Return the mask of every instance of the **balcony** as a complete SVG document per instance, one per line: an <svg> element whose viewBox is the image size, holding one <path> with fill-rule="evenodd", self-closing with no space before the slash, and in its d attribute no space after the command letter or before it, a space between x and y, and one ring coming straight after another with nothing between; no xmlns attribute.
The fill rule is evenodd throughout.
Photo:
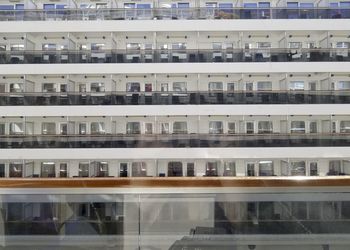
<svg viewBox="0 0 350 250"><path fill-rule="evenodd" d="M195 92L191 91L179 92L158 92L154 91L150 92L103 92L97 93L81 92L28 92L6 93L0 93L0 106L46 106L69 105L193 105L238 104L331 104L341 104L350 103L350 91L346 90L332 91L321 90L313 91L305 91L299 90L293 91L282 90L278 91L219 91Z"/></svg>
<svg viewBox="0 0 350 250"><path fill-rule="evenodd" d="M81 136L77 135L41 135L25 136L21 135L13 136L0 136L0 148L11 148L15 149L24 148L185 148L189 147L194 148L204 148L211 147L216 148L235 147L332 147L346 147L350 146L350 134L246 134L224 135L196 134L174 134L172 135L85 135Z"/></svg>
<svg viewBox="0 0 350 250"><path fill-rule="evenodd" d="M0 51L0 64L65 64L78 63L82 64L89 63L196 63L253 62L337 62L350 61L349 48L342 48L296 49L272 48L270 49L241 49L219 50L196 50L198 49L170 50L108 50L88 51L80 50L66 50L50 51L44 50L4 51Z"/></svg>
<svg viewBox="0 0 350 250"><path fill-rule="evenodd" d="M211 247L222 250L235 246L250 250L261 246L277 250L281 245L302 249L323 249L334 246L349 246L349 177L283 177L219 178L215 177L207 178L165 178L114 178L39 179L2 179L0 183L2 206L1 240L10 246L20 249L30 246L36 248L59 244L61 249L70 249L75 246L100 247L118 247L118 249L134 249L138 247L146 249L165 249L176 250L185 247ZM89 195L85 192L89 187Z"/></svg>
<svg viewBox="0 0 350 250"><path fill-rule="evenodd" d="M179 19L192 20L215 19L345 19L350 18L350 9L346 7L311 7L303 8L281 7L269 8L271 7L257 8L217 8L213 7L181 8L149 8L147 9L128 8L122 9L115 9L111 8L105 9L101 8L93 9L58 9L42 10L36 9L14 10L0 10L0 21L48 21L101 20L170 20Z"/></svg>

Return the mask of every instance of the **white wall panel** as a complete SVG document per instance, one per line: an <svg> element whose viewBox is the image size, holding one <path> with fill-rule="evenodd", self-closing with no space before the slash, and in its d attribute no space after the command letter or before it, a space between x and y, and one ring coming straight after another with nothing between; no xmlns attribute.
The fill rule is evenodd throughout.
<svg viewBox="0 0 350 250"><path fill-rule="evenodd" d="M341 30L348 29L349 23L348 19L282 19L268 20L261 19L257 20L134 20L126 21L122 20L114 21L56 21L25 21L27 22L10 21L1 27L1 32L5 33L26 32L114 32L124 32L147 31L261 31L311 31Z"/></svg>
<svg viewBox="0 0 350 250"><path fill-rule="evenodd" d="M269 148L153 148L109 149L99 149L95 148L85 149L1 149L0 160L22 159L31 160L48 158L53 160L68 159L92 159L96 160L121 159L199 159L244 159L248 158L253 159L272 159L301 158L305 159L326 158L345 158L350 157L350 147L291 147L275 148L271 147Z"/></svg>
<svg viewBox="0 0 350 250"><path fill-rule="evenodd" d="M297 73L305 73L316 72L321 73L325 72L340 73L345 73L349 72L350 66L350 62L293 62L253 63L248 63L146 63L125 63L117 64L113 63L97 64L16 64L0 65L0 75L20 75L27 74L50 75L73 74L80 74L87 75L92 74L96 75L107 74L148 74L151 72L157 74L186 74L197 73L210 74L251 73L286 73L290 72Z"/></svg>
<svg viewBox="0 0 350 250"><path fill-rule="evenodd" d="M277 104L275 105L161 105L119 106L115 105L111 106L0 106L0 116L7 116L12 117L27 116L25 117L35 116L39 117L44 116L116 116L158 116L211 115L221 116L232 115L285 115L341 115L350 115L350 104L309 104L291 105Z"/></svg>

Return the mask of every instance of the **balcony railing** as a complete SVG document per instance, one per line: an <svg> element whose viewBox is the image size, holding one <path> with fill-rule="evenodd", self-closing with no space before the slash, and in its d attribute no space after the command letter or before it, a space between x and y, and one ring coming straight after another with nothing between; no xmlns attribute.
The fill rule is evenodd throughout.
<svg viewBox="0 0 350 250"><path fill-rule="evenodd" d="M127 188L154 188L175 188L179 187L194 188L202 188L202 191L198 190L201 193L206 193L208 188L249 188L253 187L262 188L256 192L263 194L270 188L280 187L299 188L316 187L324 191L330 191L329 187L349 188L350 184L350 176L340 176L280 176L240 177L217 177L213 176L199 177L150 177L121 177L77 178L0 178L0 188L6 188L19 189L26 188L28 191L33 188L41 190L41 194L46 194L48 188L52 189L57 188L69 188L68 195L72 189L89 188ZM185 193L190 193L190 191L182 190Z"/></svg>
<svg viewBox="0 0 350 250"><path fill-rule="evenodd" d="M300 49L272 48L268 49L230 49L222 50L202 49L164 50L160 49L148 50L98 50L94 51L88 50L58 50L52 51L42 50L4 51L0 51L0 64L35 64L82 63L204 63L243 62L311 62L334 61L338 62L345 61L350 61L350 49L346 48L328 48L308 49L304 48Z"/></svg>
<svg viewBox="0 0 350 250"><path fill-rule="evenodd" d="M156 135L65 135L45 135L7 136L0 136L0 148L184 148L189 147L193 148L208 147L332 147L330 146L345 147L350 146L350 134L237 134L233 135L223 134L181 134L161 135Z"/></svg>
<svg viewBox="0 0 350 250"><path fill-rule="evenodd" d="M167 249L174 250L192 247L225 250L237 245L250 249L246 246L272 245L278 240L278 244L292 248L309 249L310 245L322 249L322 246L349 246L350 221L349 204L349 195L350 178L345 176L333 177L300 177L176 177L98 178L62 178L53 179L5 178L0 181L0 194L2 210L0 228L1 240L15 249L23 249L19 246L49 248L53 244L63 246L62 249L90 246L105 248L113 246L122 249Z"/></svg>
<svg viewBox="0 0 350 250"><path fill-rule="evenodd" d="M0 10L0 21L52 21L75 20L170 20L179 19L192 20L215 19L343 19L350 18L350 9L345 7L338 8L320 7L296 8L285 7L265 8L216 8L201 7L197 8L171 8L127 9L113 9L109 8L99 9L67 9L39 10L35 9L17 10Z"/></svg>
<svg viewBox="0 0 350 250"><path fill-rule="evenodd" d="M0 93L0 106L22 106L79 105L177 105L234 104L339 104L350 103L350 90L328 91L323 90L311 91L289 91L217 91L195 92L191 91L177 92L100 92L96 93L88 92L22 92Z"/></svg>

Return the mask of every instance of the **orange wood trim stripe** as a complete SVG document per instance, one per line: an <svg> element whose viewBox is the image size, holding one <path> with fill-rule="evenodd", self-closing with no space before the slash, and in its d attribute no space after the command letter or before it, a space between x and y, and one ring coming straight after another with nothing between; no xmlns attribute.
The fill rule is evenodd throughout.
<svg viewBox="0 0 350 250"><path fill-rule="evenodd" d="M0 188L139 188L143 187L148 188L163 188L190 187L194 188L199 187L211 187L215 188L226 187L339 187L350 186L350 177L345 177L340 177L145 177L119 178L115 177L105 178L5 178L0 180Z"/></svg>

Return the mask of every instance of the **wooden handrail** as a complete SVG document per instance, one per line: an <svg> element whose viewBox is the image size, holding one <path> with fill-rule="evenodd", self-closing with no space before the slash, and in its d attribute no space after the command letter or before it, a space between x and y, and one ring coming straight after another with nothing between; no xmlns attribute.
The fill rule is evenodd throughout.
<svg viewBox="0 0 350 250"><path fill-rule="evenodd" d="M0 188L180 188L204 188L255 187L328 187L341 187L350 186L350 176L338 176L316 177L297 177L292 177L130 177L122 178L118 177L90 178L4 178L0 180Z"/></svg>

